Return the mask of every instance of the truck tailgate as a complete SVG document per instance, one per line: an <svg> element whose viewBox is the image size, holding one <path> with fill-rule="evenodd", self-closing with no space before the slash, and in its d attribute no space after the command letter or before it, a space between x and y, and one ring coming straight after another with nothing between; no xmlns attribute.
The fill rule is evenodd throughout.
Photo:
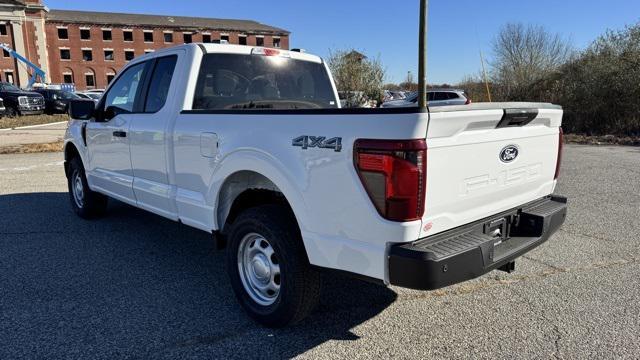
<svg viewBox="0 0 640 360"><path fill-rule="evenodd" d="M543 197L553 192L556 182L554 178L559 148L559 129L562 117L562 108L547 104L517 103L479 104L431 109L427 135L427 176L426 209L420 236L424 237L466 224Z"/></svg>

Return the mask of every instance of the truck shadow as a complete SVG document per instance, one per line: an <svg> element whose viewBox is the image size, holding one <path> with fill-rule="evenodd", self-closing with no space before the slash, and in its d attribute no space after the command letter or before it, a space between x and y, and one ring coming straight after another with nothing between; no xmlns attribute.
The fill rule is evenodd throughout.
<svg viewBox="0 0 640 360"><path fill-rule="evenodd" d="M110 203L108 214L98 221L82 221L71 212L66 193L0 194L0 279L3 294L0 298L0 307L3 312L3 330L0 334L0 357L65 357L71 354L82 358L109 357L284 358L294 357L330 340L358 340L353 328L376 316L396 300L397 294L388 288L332 274L324 276L323 298L317 312L301 324L290 328L274 330L261 327L248 318L235 300L224 269L224 251L216 251L210 235L114 201Z"/></svg>

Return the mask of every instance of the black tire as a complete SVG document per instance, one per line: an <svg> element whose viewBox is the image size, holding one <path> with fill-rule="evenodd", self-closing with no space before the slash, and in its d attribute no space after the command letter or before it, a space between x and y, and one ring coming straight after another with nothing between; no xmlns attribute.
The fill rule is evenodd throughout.
<svg viewBox="0 0 640 360"><path fill-rule="evenodd" d="M106 210L108 199L105 195L92 191L88 186L84 169L80 157L75 157L69 162L68 177L68 187L71 206L74 212L80 217L84 219L89 219L98 217L104 214ZM81 187L81 197L78 191L74 189L75 185Z"/></svg>
<svg viewBox="0 0 640 360"><path fill-rule="evenodd" d="M7 117L12 118L18 116L18 112L15 108L11 106L7 106L5 110L5 114Z"/></svg>
<svg viewBox="0 0 640 360"><path fill-rule="evenodd" d="M239 215L232 225L229 233L226 260L227 271L235 294L240 303L252 318L262 325L269 327L282 327L298 323L311 313L318 303L321 285L320 280L320 274L312 269L308 262L299 230L292 213L283 206L273 205L265 205L246 210ZM278 276L279 282L279 290L272 304L262 304L255 300L255 295L251 295L250 286L246 285L247 281L243 274L242 266L239 260L240 246L246 242L246 238L255 234L262 236L268 243L275 253L279 270ZM275 279L271 271L268 277ZM248 263L255 264L255 260Z"/></svg>

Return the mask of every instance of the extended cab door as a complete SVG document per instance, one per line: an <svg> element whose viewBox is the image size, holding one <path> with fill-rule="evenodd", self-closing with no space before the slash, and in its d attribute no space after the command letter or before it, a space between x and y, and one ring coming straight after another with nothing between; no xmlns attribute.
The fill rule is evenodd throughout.
<svg viewBox="0 0 640 360"><path fill-rule="evenodd" d="M176 53L152 59L148 68L150 76L146 77L145 85L141 101L143 107L139 113L135 114L130 127L130 145L131 161L133 172L133 190L139 207L143 208L173 219L177 219L177 213L172 196L168 169L169 153L167 146L170 142L171 134L169 127L177 113L173 102L166 100L174 98L178 81L172 81L179 55L184 51L176 51Z"/></svg>
<svg viewBox="0 0 640 360"><path fill-rule="evenodd" d="M87 175L91 187L127 203L135 204L135 196L133 190L133 175L130 156L130 143L129 130L131 122L139 105L143 81L146 73L147 61L133 65L125 69L104 95L97 108L96 118L87 125L87 143L89 158Z"/></svg>

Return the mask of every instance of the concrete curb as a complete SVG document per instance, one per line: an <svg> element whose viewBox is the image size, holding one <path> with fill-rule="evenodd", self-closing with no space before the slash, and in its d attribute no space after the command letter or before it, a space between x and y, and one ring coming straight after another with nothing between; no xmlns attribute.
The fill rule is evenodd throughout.
<svg viewBox="0 0 640 360"><path fill-rule="evenodd" d="M36 128L48 126L53 125L59 125L64 123L68 123L68 121L59 121L61 122L48 123L35 125L21 126L22 127L6 128L0 129L0 132L14 130L18 130ZM61 130L59 129L52 129L55 130Z"/></svg>
<svg viewBox="0 0 640 360"><path fill-rule="evenodd" d="M12 128L12 130L16 130L29 129L43 127L53 125L57 125L61 124L68 123L68 121L59 121L61 122L50 123L34 125L24 126ZM55 129L53 130L57 130L59 129Z"/></svg>

